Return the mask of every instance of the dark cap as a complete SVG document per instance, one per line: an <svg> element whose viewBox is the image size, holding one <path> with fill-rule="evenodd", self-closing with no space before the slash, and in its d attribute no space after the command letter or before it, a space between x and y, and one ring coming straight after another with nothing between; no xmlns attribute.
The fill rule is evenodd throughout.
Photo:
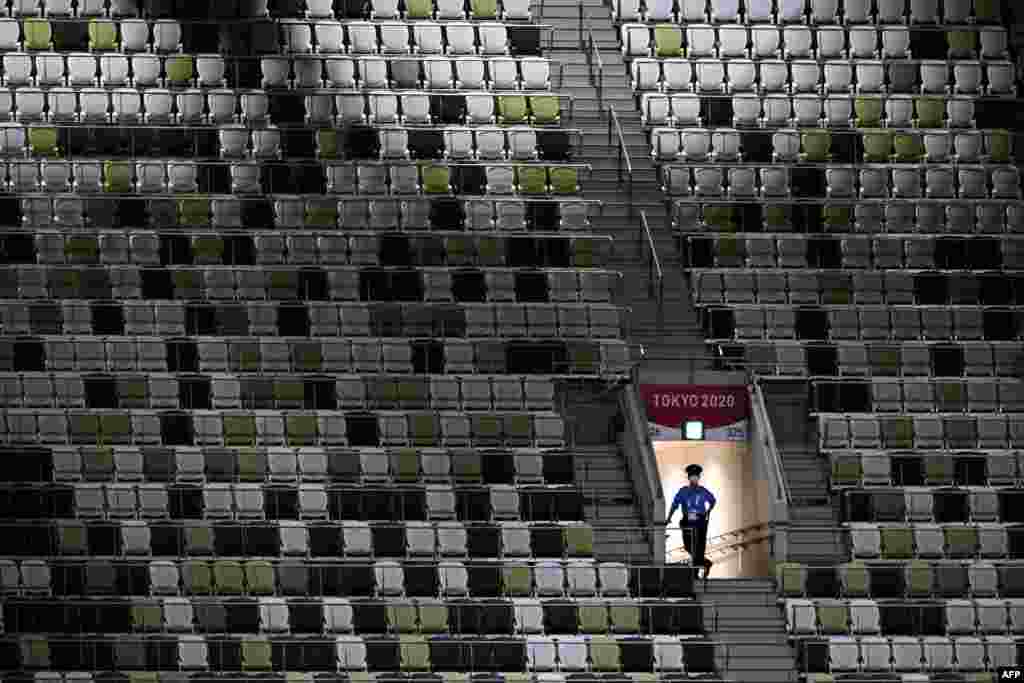
<svg viewBox="0 0 1024 683"><path fill-rule="evenodd" d="M692 464L686 467L686 473L688 477L695 476L701 476L702 472L702 467L696 464Z"/></svg>

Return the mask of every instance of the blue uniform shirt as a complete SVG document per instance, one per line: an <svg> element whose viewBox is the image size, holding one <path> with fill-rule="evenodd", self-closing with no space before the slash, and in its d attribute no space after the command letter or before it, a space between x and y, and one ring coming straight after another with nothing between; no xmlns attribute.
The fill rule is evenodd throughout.
<svg viewBox="0 0 1024 683"><path fill-rule="evenodd" d="M712 493L702 486L683 486L675 496L667 520L670 521L677 508L683 508L684 519L694 520L699 519L703 520L708 512L715 506L716 500Z"/></svg>

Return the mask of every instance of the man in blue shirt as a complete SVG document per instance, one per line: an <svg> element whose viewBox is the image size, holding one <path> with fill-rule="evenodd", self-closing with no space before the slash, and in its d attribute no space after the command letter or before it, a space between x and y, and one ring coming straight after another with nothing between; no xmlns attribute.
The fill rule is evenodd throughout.
<svg viewBox="0 0 1024 683"><path fill-rule="evenodd" d="M675 496L665 523L669 524L677 508L681 508L683 515L680 524L685 549L690 554L693 567L704 567L704 579L706 580L713 562L704 557L709 515L716 504L716 500L712 493L699 484L703 467L692 463L686 469L689 485L680 489Z"/></svg>

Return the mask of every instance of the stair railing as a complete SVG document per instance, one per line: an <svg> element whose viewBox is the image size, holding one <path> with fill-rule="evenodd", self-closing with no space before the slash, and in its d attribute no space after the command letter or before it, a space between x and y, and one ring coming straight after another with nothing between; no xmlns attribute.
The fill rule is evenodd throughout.
<svg viewBox="0 0 1024 683"><path fill-rule="evenodd" d="M623 170L625 169L626 175L627 193L631 218L633 214L633 169L628 149L625 143L621 126L614 106L608 106L608 146L615 144L617 152L617 179L620 186L623 181Z"/></svg>
<svg viewBox="0 0 1024 683"><path fill-rule="evenodd" d="M604 105L603 94L603 78L604 74L603 63L600 52L593 35L592 29L588 26L586 33L585 41L581 46L585 54L588 67L588 72L590 83L595 89L597 97L599 110Z"/></svg>
<svg viewBox="0 0 1024 683"><path fill-rule="evenodd" d="M649 271L649 277L648 286L649 296L656 299L660 308L663 302L664 294L664 277L662 268L645 210L640 210L641 223L644 231Z"/></svg>

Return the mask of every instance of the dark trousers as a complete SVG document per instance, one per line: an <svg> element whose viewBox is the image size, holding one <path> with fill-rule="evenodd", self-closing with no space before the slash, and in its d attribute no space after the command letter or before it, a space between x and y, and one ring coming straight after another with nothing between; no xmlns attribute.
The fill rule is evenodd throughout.
<svg viewBox="0 0 1024 683"><path fill-rule="evenodd" d="M708 523L706 519L702 519L693 521L684 518L680 524L683 540L684 547L691 557L692 566L699 568L704 566L705 560L704 556L707 537Z"/></svg>

